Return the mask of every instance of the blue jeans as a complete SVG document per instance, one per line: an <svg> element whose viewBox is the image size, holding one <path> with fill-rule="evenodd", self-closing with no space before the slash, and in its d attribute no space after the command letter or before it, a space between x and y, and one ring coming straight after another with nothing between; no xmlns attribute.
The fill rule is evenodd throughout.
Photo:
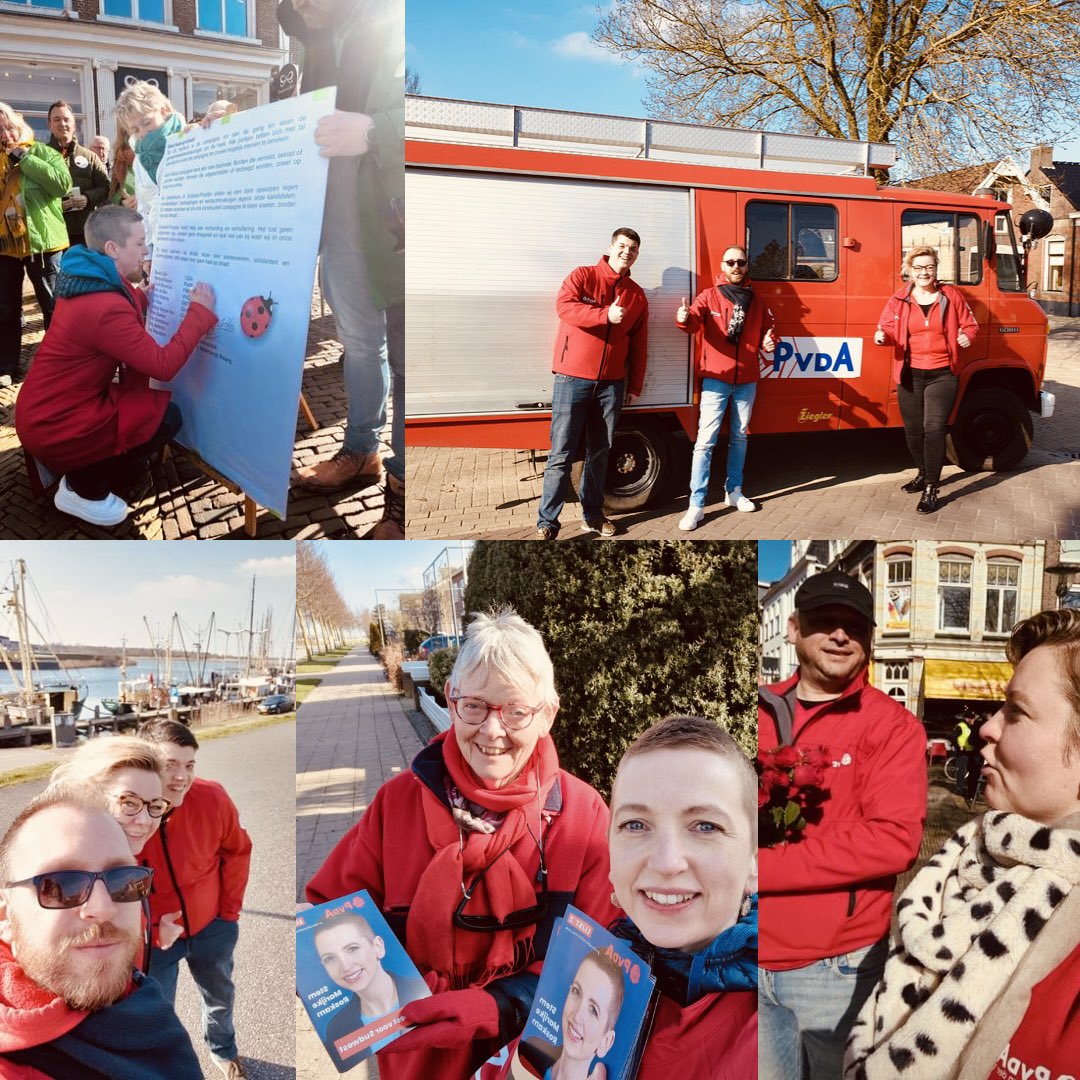
<svg viewBox="0 0 1080 1080"><path fill-rule="evenodd" d="M357 454L369 454L380 449L380 433L386 422L387 402L392 380L393 392L391 442L391 455L383 460L387 471L404 482L404 303L380 311L372 301L368 281L368 273L357 220L357 170L355 158L331 158L321 246L320 281L323 294L335 316L338 336L343 346L342 368L348 408L343 448Z"/></svg>
<svg viewBox="0 0 1080 1080"><path fill-rule="evenodd" d="M234 950L238 939L238 922L217 918L190 939L181 938L168 950L152 949L150 975L157 981L166 1000L174 1005L180 960L186 959L190 973L201 995L203 1006L203 1034L212 1056L224 1061L231 1061L238 1056L233 1017L235 990L232 978Z"/></svg>
<svg viewBox="0 0 1080 1080"><path fill-rule="evenodd" d="M596 381L557 373L554 377L551 430L551 448L544 474L543 493L538 516L538 527L549 527L556 530L568 489L572 459L584 430L586 440L586 453L579 496L585 519L601 517L608 456L622 405L625 384L623 379Z"/></svg>
<svg viewBox="0 0 1080 1080"><path fill-rule="evenodd" d="M852 1024L881 977L888 949L887 938L841 956L827 958L804 967L785 971L771 971L759 967L759 1080L840 1080L843 1073L844 1048Z"/></svg>
<svg viewBox="0 0 1080 1080"><path fill-rule="evenodd" d="M731 491L741 489L746 451L747 432L758 383L733 384L706 377L702 384L698 430L693 453L689 505L700 508L704 506L709 482L712 455L728 403L732 404L729 432L726 490Z"/></svg>

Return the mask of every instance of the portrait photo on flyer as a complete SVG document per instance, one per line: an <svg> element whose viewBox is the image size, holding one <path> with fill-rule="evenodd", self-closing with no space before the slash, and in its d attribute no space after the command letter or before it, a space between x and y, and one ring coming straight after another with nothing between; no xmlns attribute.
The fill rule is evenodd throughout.
<svg viewBox="0 0 1080 1080"><path fill-rule="evenodd" d="M296 990L320 1039L338 1071L343 1073L409 1030L400 1011L405 1004L430 995L430 990L366 891L358 891L296 914Z"/></svg>

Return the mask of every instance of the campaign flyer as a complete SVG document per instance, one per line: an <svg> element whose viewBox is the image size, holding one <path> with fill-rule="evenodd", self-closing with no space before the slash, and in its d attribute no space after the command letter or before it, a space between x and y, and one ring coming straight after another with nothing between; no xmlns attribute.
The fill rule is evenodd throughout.
<svg viewBox="0 0 1080 1080"><path fill-rule="evenodd" d="M431 992L367 892L362 890L310 908L296 914L296 985L298 994L319 1037L339 1072L348 1070L410 1029L401 1014L402 1006Z"/></svg>
<svg viewBox="0 0 1080 1080"><path fill-rule="evenodd" d="M646 964L628 945L572 906L558 922L543 965L532 1009L516 1052L531 1074L544 1080L630 1080L636 1073L648 1027L649 1007L655 980Z"/></svg>

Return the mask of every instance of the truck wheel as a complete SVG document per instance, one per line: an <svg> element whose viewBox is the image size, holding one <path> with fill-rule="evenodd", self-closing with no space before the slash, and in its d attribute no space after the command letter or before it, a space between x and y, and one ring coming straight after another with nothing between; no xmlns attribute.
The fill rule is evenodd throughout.
<svg viewBox="0 0 1080 1080"><path fill-rule="evenodd" d="M605 487L605 509L618 512L640 509L650 502L661 500L667 492L674 472L676 445L674 435L663 422L649 416L635 417L630 415L616 431L613 444L609 454ZM580 489L583 461L574 461L572 468L572 481L575 492Z"/></svg>
<svg viewBox="0 0 1080 1080"><path fill-rule="evenodd" d="M947 441L947 452L950 460L967 471L1006 470L1016 467L1024 458L1032 444L1033 430L1031 414L1021 400L1007 389L985 387L966 394Z"/></svg>

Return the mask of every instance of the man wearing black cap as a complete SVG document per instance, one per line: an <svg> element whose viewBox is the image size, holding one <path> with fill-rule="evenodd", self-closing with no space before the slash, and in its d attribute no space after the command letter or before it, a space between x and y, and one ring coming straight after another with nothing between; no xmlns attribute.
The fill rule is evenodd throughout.
<svg viewBox="0 0 1080 1080"><path fill-rule="evenodd" d="M797 840L760 850L759 1037L759 1077L763 1080L837 1080L842 1074L844 1046L852 1023L882 973L897 875L910 867L918 855L926 812L925 734L919 721L899 703L868 684L874 605L870 592L854 578L837 570L811 576L797 591L787 634L800 662L797 672L784 682L759 688L759 753L780 746L823 752L826 765L820 818L809 822Z"/></svg>

